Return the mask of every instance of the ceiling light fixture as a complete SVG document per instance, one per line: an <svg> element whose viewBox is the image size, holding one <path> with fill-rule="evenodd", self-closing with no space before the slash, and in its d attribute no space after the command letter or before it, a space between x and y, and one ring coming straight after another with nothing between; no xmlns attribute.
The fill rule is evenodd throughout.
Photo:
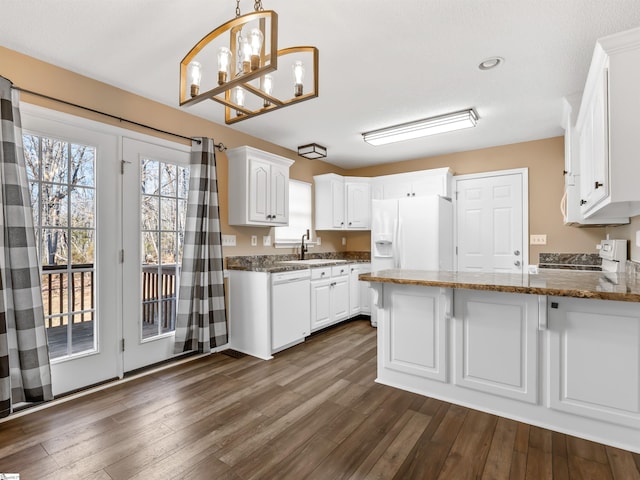
<svg viewBox="0 0 640 480"><path fill-rule="evenodd" d="M323 158L327 157L327 151L326 147L314 143L306 145L302 146L298 146L298 155L311 160Z"/></svg>
<svg viewBox="0 0 640 480"><path fill-rule="evenodd" d="M209 98L225 106L225 124L231 124L318 96L318 48L309 46L292 47L278 50L277 45L278 29L277 12L263 9L261 0L254 0L254 12L242 16L239 7L240 0L236 0L236 17L219 26L199 41L180 62L180 106L186 106L196 104Z"/></svg>
<svg viewBox="0 0 640 480"><path fill-rule="evenodd" d="M489 70L495 68L504 63L504 58L497 56L493 57L491 57L481 62L477 67L481 70Z"/></svg>
<svg viewBox="0 0 640 480"><path fill-rule="evenodd" d="M427 136L476 126L478 117L476 113L472 108L467 110L460 111L406 123L384 128L368 132L362 134L364 141L375 146Z"/></svg>

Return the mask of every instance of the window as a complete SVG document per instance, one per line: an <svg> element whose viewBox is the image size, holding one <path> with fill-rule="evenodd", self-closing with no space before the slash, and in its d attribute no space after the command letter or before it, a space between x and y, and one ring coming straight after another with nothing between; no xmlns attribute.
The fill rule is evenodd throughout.
<svg viewBox="0 0 640 480"><path fill-rule="evenodd" d="M306 233L308 228L311 232L312 222L312 213L311 184L305 182L294 180L289 180L289 225L285 227L275 227L275 242L276 246L285 246L298 245L301 241L302 236Z"/></svg>
<svg viewBox="0 0 640 480"><path fill-rule="evenodd" d="M25 134L23 138L25 159L42 273L42 293L51 360L96 349L95 300L95 198L96 194L95 169L96 148L42 136Z"/></svg>

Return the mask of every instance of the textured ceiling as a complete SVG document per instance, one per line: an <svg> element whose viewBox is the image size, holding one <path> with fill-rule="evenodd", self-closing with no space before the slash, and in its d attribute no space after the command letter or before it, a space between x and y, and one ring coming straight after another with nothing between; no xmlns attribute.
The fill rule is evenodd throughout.
<svg viewBox="0 0 640 480"><path fill-rule="evenodd" d="M237 124L233 128L293 150L299 145L315 142L328 147L328 162L347 168L418 158L561 135L562 96L582 91L596 38L640 26L640 0L380 0L263 0L264 8L279 13L279 46L316 45L320 52L320 97ZM177 108L178 66L181 59L200 38L235 15L235 0L3 0L0 6L0 45L29 55ZM361 132L471 107L476 109L480 118L476 128L377 147L362 142ZM224 124L222 106L208 102L187 108L188 112ZM480 71L477 67L482 60L495 55L505 57L505 63L493 71ZM254 1L240 1L243 14L252 11Z"/></svg>

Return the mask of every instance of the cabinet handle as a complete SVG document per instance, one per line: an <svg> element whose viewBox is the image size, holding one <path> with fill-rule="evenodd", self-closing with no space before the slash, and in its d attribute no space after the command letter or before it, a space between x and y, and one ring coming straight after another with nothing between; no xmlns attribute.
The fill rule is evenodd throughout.
<svg viewBox="0 0 640 480"><path fill-rule="evenodd" d="M557 302L551 302L551 308L556 309L558 309L559 305Z"/></svg>
<svg viewBox="0 0 640 480"><path fill-rule="evenodd" d="M582 199L580 201L580 206L582 206L586 204L587 202L586 200Z"/></svg>
<svg viewBox="0 0 640 480"><path fill-rule="evenodd" d="M603 187L603 183L596 181L595 182L595 189L599 189L597 188Z"/></svg>

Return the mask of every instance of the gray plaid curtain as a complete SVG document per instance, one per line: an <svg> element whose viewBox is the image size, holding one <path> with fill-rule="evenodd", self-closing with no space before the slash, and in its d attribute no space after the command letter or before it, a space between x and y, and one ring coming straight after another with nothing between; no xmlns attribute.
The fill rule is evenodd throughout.
<svg viewBox="0 0 640 480"><path fill-rule="evenodd" d="M15 403L52 400L51 375L41 290L41 282L33 221L22 142L21 124L18 103L19 93L11 88L11 82L0 76L0 140L2 147L0 151L0 223L2 230L0 237L0 341L0 418L9 415Z"/></svg>
<svg viewBox="0 0 640 480"><path fill-rule="evenodd" d="M190 179L181 276L178 299L178 309L175 336L175 353L190 351L209 352L211 348L227 343L227 325L225 307L225 295L223 279L223 265L216 170L215 147L213 139L201 138L199 143L195 140L192 145L190 168Z"/></svg>

